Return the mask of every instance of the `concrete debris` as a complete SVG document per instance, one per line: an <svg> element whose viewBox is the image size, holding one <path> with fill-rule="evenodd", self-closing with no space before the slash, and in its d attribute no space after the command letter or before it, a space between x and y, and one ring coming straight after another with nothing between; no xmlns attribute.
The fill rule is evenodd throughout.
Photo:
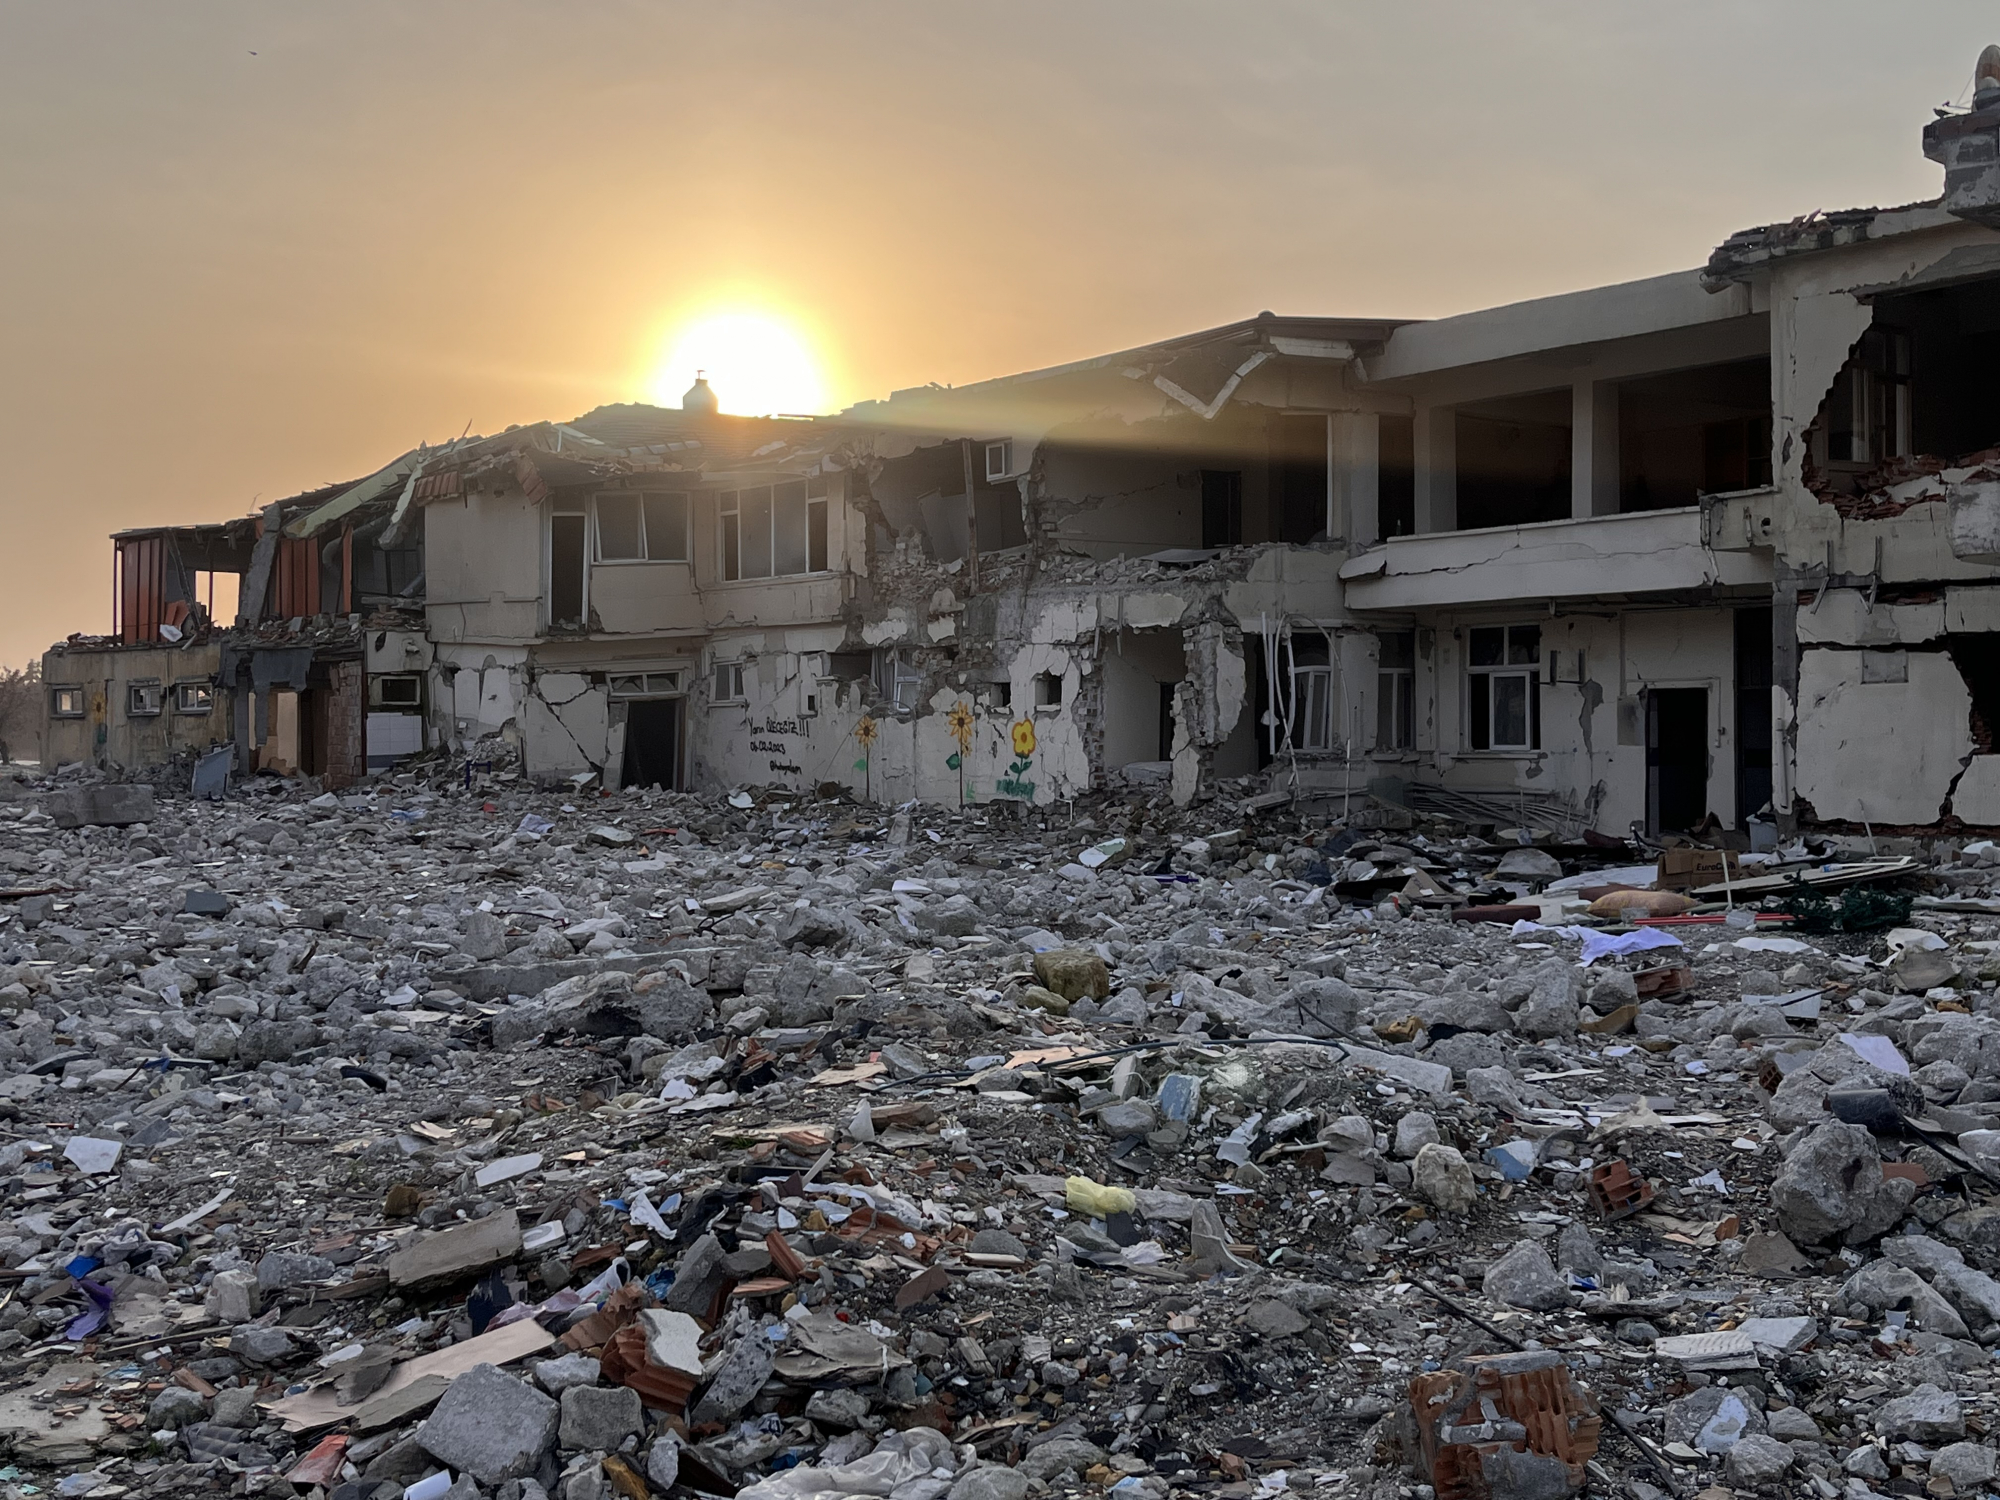
<svg viewBox="0 0 2000 1500"><path fill-rule="evenodd" d="M143 1497L327 1473L329 1498L417 1484L485 1499L737 1489L770 1500L883 1492L1014 1500L1048 1489L1169 1500L1177 1492L1278 1493L1298 1475L1362 1500L1566 1497L1598 1469L1629 1486L1799 1487L1991 1485L2000 1399L1983 1374L2000 1339L2000 1195L1979 1169L2000 1126L2000 1020L1980 969L2000 916L1923 916L1962 973L1951 990L1905 997L1873 974L1894 955L1871 934L1811 934L1790 954L1689 937L1672 997L1644 992L1647 950L1581 965L1580 938L1340 895L1284 873L1381 837L1286 807L1223 830L1143 798L1087 800L1045 827L986 810L885 812L855 803L501 790L403 770L366 798L259 779L203 801L161 795L142 835L0 803L0 826L35 851L21 883L60 889L38 922L0 925L6 1219L0 1222L0 1428L13 1444L0 1498L91 1480ZM1512 850L1477 828L1431 820L1393 834L1445 887L1479 888ZM1863 1089L1890 1099L1874 1131L1828 1112ZM1566 880L1630 852L1547 846ZM1779 995L1810 988L1828 1003L1751 1027ZM1593 1005L1634 1005L1628 1030L1587 1030ZM1118 838L1084 892L1064 868Z"/></svg>

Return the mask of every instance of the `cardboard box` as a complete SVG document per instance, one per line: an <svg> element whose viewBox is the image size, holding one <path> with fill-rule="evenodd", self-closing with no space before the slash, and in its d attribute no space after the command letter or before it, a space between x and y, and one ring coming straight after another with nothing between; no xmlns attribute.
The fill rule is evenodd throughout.
<svg viewBox="0 0 2000 1500"><path fill-rule="evenodd" d="M1674 847L1663 851L1657 865L1656 888L1664 890L1684 890L1720 883L1726 878L1732 881L1742 878L1736 854L1732 851L1685 847Z"/></svg>

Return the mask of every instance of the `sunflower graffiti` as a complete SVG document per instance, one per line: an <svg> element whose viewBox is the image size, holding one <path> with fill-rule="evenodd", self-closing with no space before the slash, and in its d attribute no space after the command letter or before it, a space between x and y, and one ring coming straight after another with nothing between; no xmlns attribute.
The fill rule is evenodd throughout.
<svg viewBox="0 0 2000 1500"><path fill-rule="evenodd" d="M997 792L1002 796L1032 801L1035 794L1035 782L1022 779L1032 770L1032 760L1037 744L1034 723L1026 718L1013 722L1011 734L1014 759L1007 774L996 782Z"/></svg>

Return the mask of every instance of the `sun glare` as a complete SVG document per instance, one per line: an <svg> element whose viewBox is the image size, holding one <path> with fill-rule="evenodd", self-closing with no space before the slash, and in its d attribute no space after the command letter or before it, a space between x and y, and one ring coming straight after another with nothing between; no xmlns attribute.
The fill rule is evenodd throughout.
<svg viewBox="0 0 2000 1500"><path fill-rule="evenodd" d="M803 340L781 321L763 314L730 312L705 316L670 335L669 352L656 370L649 386L652 401L674 408L699 374L706 376L723 412L745 415L812 414L826 410L826 390L811 353Z"/></svg>

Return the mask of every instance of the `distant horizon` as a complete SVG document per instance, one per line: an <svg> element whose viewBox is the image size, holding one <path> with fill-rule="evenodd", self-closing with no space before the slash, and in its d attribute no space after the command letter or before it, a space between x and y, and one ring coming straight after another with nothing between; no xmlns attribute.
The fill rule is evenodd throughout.
<svg viewBox="0 0 2000 1500"><path fill-rule="evenodd" d="M1445 0L1386 9L1277 0L1249 10L1114 0L1083 9L1036 1L995 13L860 0L834 11L756 0L725 8L615 3L580 11L526 0L300 11L198 0L163 13L85 0L58 8L0 0L0 115L14 148L0 164L13 266L0 323L0 373L13 460L0 484L0 665L23 666L70 633L109 629L113 530L244 516L261 503L366 475L414 445L633 402L673 407L690 363L738 362L739 390L715 379L722 405L818 389L828 412L932 382L957 386L1101 354L1273 311L1294 316L1429 318L1696 267L1733 231L1812 212L1935 197L1940 175L1918 146L1933 107L1964 97L1980 47L2000 38L2000 15L1954 0L1907 14L1841 0L1745 8L1700 0L1657 14L1546 0L1500 10Z"/></svg>

